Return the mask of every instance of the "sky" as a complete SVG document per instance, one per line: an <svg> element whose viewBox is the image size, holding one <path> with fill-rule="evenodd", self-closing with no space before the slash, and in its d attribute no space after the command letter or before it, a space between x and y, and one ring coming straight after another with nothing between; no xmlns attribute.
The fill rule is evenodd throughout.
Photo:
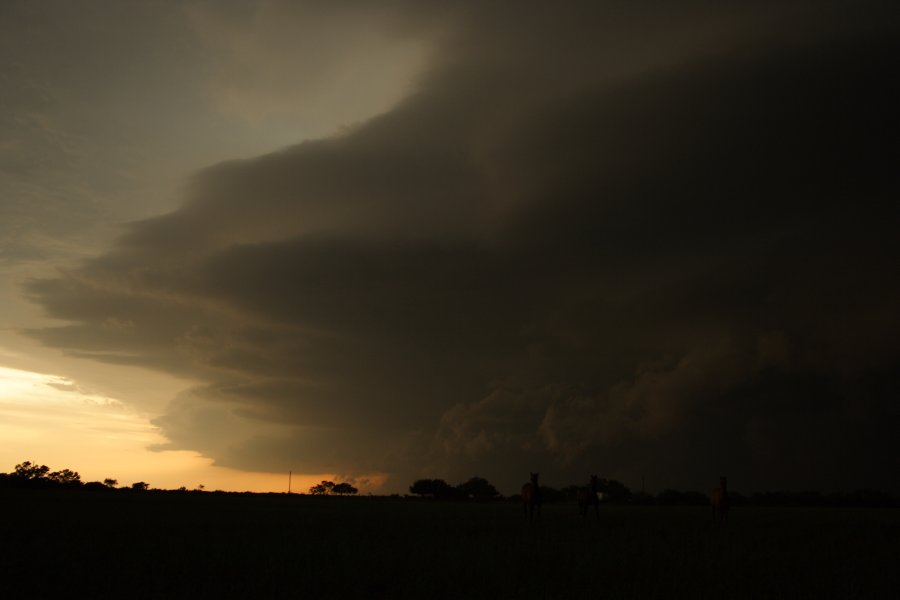
<svg viewBox="0 0 900 600"><path fill-rule="evenodd" d="M900 494L900 404L898 185L900 15L891 2L569 2L530 6L512 2L91 2L0 2L0 462L0 471L26 459L81 472L83 478L229 490L286 491L288 471L296 490L327 477L352 482L368 493L405 492L415 479L485 477L509 495L537 471L546 485L582 484L592 473L650 491L711 488L723 474L736 491L880 489Z"/></svg>

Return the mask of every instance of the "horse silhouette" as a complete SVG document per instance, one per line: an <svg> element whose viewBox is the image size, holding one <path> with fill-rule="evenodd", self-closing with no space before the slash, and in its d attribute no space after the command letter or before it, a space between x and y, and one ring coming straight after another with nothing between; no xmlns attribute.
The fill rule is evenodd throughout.
<svg viewBox="0 0 900 600"><path fill-rule="evenodd" d="M596 518L599 519L599 512L598 477L595 475L591 475L589 487L580 488L577 495L579 510L582 517L586 517L589 507L593 506L595 511Z"/></svg>
<svg viewBox="0 0 900 600"><path fill-rule="evenodd" d="M709 495L711 504L714 524L725 524L727 519L729 504L727 489L727 479L723 475L720 479L720 485L712 490Z"/></svg>
<svg viewBox="0 0 900 600"><path fill-rule="evenodd" d="M539 473L530 473L530 482L523 484L521 493L525 517L531 522L533 521L536 513L538 519L540 519L541 495L538 479Z"/></svg>

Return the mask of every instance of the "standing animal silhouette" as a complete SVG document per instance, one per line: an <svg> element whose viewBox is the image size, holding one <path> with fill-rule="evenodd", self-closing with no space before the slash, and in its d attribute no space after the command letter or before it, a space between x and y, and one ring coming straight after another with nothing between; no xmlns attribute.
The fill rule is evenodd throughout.
<svg viewBox="0 0 900 600"><path fill-rule="evenodd" d="M598 485L599 481L597 475L591 475L589 487L581 488L578 491L578 499L579 511L582 517L586 517L589 507L593 506L595 511L596 518L599 519L599 506Z"/></svg>
<svg viewBox="0 0 900 600"><path fill-rule="evenodd" d="M529 522L533 521L536 513L538 519L540 519L541 501L541 494L538 481L539 473L530 473L530 482L523 485L521 493L523 502L523 506L526 518Z"/></svg>
<svg viewBox="0 0 900 600"><path fill-rule="evenodd" d="M724 476L720 478L720 485L712 490L710 494L710 500L712 511L714 524L725 524L727 521L729 502L727 490L727 480Z"/></svg>

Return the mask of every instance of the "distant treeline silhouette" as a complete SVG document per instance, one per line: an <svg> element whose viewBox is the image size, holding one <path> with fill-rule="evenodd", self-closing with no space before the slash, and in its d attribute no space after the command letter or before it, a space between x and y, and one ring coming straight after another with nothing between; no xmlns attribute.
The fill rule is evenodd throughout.
<svg viewBox="0 0 900 600"><path fill-rule="evenodd" d="M67 468L59 471L50 471L50 467L29 461L25 461L16 465L13 471L9 473L0 473L0 488L51 488L101 490L112 490L119 489L135 491L146 491L150 488L148 483L141 481L133 483L129 486L120 488L117 479L107 478L102 481L82 482L80 474Z"/></svg>
<svg viewBox="0 0 900 600"><path fill-rule="evenodd" d="M445 500L458 499L492 500L501 498L497 489L484 478L475 476L465 482L452 486L442 479L421 479L414 482L409 489L411 493L419 496Z"/></svg>
<svg viewBox="0 0 900 600"><path fill-rule="evenodd" d="M900 498L878 490L861 489L850 492L823 493L815 491L778 491L760 492L747 495L729 490L728 497L730 506L830 506L834 507L851 506L885 507L900 506ZM641 491L633 492L618 480L598 478L595 484L604 504L619 505L668 506L709 506L711 500L706 492L666 489L654 495ZM474 477L467 482L452 486L442 479L421 479L414 482L409 489L410 493L425 498L440 500L461 500L465 499L522 501L520 493L503 498L492 485L483 478ZM592 483L588 482L584 484L573 484L559 489L544 485L539 486L543 503L576 502L586 489L591 489Z"/></svg>
<svg viewBox="0 0 900 600"><path fill-rule="evenodd" d="M184 487L173 490L152 489L144 480L121 486L116 479L107 478L102 481L83 482L78 472L67 468L52 472L48 466L29 461L25 461L16 465L11 473L0 473L0 488L59 489L130 492L203 493L205 488L201 484L191 491ZM728 496L730 506L867 507L900 507L900 498L883 491L870 489L860 489L850 492L823 493L816 491L775 491L759 492L746 495L729 489ZM646 506L710 506L709 495L701 492L666 489L654 495L642 491L632 492L627 486L616 480L597 478L596 491L601 494L603 504ZM415 496L437 500L504 501L523 502L520 494L505 497L485 478L476 476L454 486L441 479L419 479L409 487L409 492ZM591 483L578 485L573 484L559 489L544 485L540 485L541 503L576 502ZM309 489L310 495L355 495L359 490L348 483L323 482ZM380 497L386 499L403 499L398 493Z"/></svg>
<svg viewBox="0 0 900 600"><path fill-rule="evenodd" d="M334 482L323 480L322 482L309 488L309 493L313 495L354 495L358 493L358 489L350 484L346 482L335 484Z"/></svg>

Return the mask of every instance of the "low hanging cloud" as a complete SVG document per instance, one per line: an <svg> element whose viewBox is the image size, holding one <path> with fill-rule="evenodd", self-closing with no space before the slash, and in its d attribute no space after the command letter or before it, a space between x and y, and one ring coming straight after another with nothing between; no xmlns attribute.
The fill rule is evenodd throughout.
<svg viewBox="0 0 900 600"><path fill-rule="evenodd" d="M389 475L387 488L402 491L412 478L485 476L509 493L530 470L561 486L598 472L635 486L643 475L660 486L699 487L727 472L739 488L885 486L879 473L895 471L900 454L886 423L897 421L898 305L896 209L900 44L890 19L843 15L840 3L819 10L792 3L776 11L692 6L677 15L662 9L640 14L618 3L573 3L572 10L463 7L446 12L411 8L402 25L433 37L432 58L413 93L391 110L334 137L305 142L255 159L218 164L196 175L182 209L135 224L107 253L55 278L31 282L28 292L49 314L70 324L29 332L49 345L98 360L156 368L200 381L156 420L173 448L199 450L223 465L241 468Z"/></svg>

